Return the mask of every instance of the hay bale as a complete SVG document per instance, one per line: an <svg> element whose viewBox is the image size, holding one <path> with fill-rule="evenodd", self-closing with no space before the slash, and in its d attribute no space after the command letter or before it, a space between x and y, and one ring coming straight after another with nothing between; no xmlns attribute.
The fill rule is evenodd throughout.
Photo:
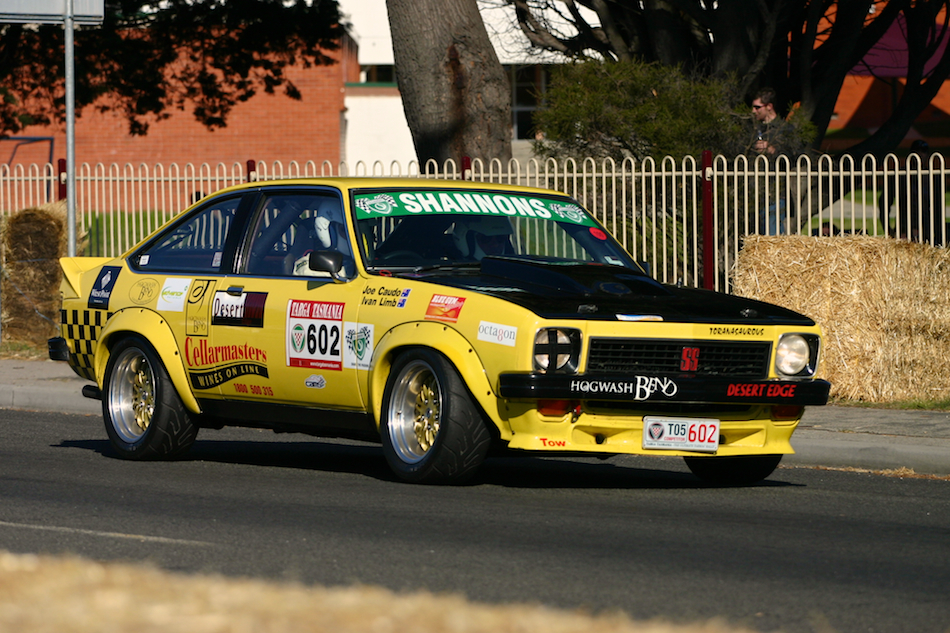
<svg viewBox="0 0 950 633"><path fill-rule="evenodd" d="M748 236L738 258L733 280L735 293L784 306L812 317L825 331L821 375L832 382L831 396L869 402L950 398L950 250L899 240L859 236L828 238L799 236L776 237Z"/></svg>
<svg viewBox="0 0 950 633"><path fill-rule="evenodd" d="M2 337L4 341L25 342L45 348L47 339L59 333L61 299L59 290L62 271L58 259L67 253L67 216L65 202L58 202L39 207L24 209L14 214L4 223L2 239L2 284L0 288L0 303L2 307Z"/></svg>

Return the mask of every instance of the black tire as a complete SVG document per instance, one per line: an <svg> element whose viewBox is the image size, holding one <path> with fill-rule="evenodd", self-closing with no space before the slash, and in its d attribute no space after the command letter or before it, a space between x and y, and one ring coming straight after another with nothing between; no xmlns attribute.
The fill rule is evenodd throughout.
<svg viewBox="0 0 950 633"><path fill-rule="evenodd" d="M491 438L484 419L454 367L441 354L424 348L416 348L401 354L394 363L387 381L382 404L380 430L384 454L390 466L397 476L406 481L430 484L462 483L473 475L484 460L490 446Z"/></svg>
<svg viewBox="0 0 950 633"><path fill-rule="evenodd" d="M749 485L760 481L771 475L780 463L782 455L773 455L744 456L732 457L684 457L685 463L694 474L707 482L720 485Z"/></svg>
<svg viewBox="0 0 950 633"><path fill-rule="evenodd" d="M106 370L102 395L102 405L105 427L112 445L122 458L134 460L174 459L187 451L195 441L198 427L180 399L161 360L150 345L140 337L131 336L121 340L112 350Z"/></svg>

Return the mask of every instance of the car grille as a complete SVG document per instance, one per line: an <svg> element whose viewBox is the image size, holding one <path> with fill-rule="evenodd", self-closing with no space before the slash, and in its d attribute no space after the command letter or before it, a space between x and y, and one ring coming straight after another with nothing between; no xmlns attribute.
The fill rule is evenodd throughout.
<svg viewBox="0 0 950 633"><path fill-rule="evenodd" d="M697 341L642 339L591 338L587 366L587 373L632 373L644 375L675 376L683 375L764 378L768 376L768 367L771 354L771 342ZM688 363L691 359L696 361L692 366Z"/></svg>

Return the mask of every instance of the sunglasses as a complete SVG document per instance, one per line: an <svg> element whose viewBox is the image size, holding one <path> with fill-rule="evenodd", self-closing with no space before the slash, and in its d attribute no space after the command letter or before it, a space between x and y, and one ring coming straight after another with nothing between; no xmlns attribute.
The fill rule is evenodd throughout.
<svg viewBox="0 0 950 633"><path fill-rule="evenodd" d="M762 105L754 105L751 107L755 110L757 110L766 106Z"/></svg>

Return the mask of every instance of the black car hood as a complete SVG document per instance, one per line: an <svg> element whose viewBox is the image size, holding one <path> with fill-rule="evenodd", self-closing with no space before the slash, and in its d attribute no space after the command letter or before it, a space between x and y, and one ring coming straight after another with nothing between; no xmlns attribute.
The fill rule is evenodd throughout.
<svg viewBox="0 0 950 633"><path fill-rule="evenodd" d="M446 269L406 275L416 279L495 296L528 309L542 317L551 319L630 320L661 320L665 321L761 325L815 325L811 319L790 310L762 302L716 292L661 284L638 271L620 266L591 263L552 263L500 257L488 257L481 261L480 270L469 271Z"/></svg>

